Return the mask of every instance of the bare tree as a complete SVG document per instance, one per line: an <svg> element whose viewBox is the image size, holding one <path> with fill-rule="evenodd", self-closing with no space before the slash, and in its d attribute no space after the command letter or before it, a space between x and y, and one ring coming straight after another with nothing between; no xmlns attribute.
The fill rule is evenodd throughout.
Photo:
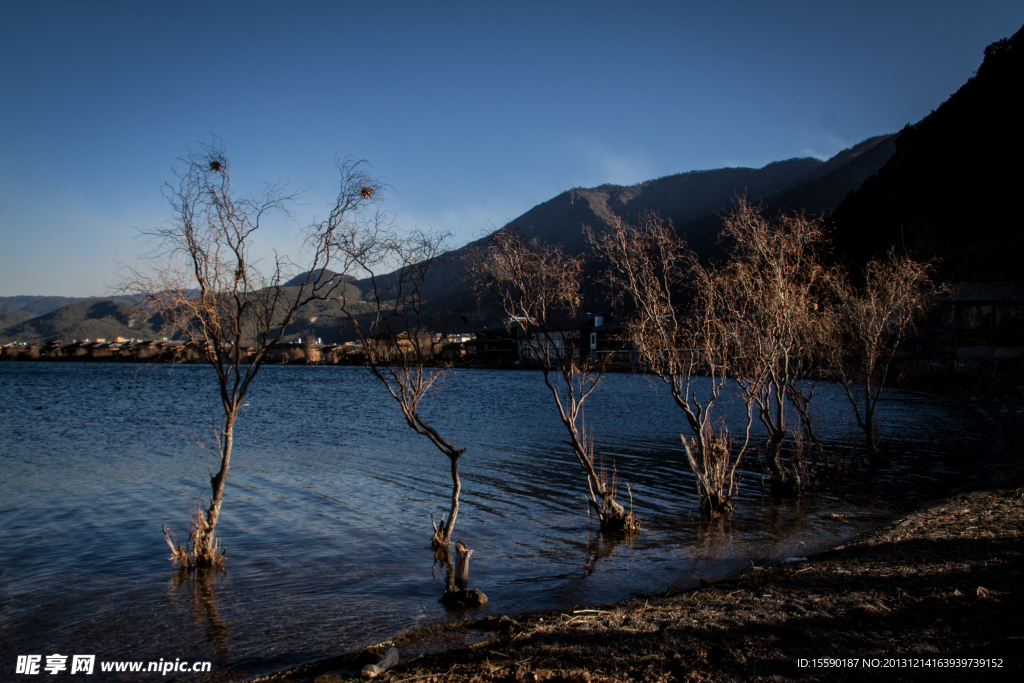
<svg viewBox="0 0 1024 683"><path fill-rule="evenodd" d="M793 422L787 414L787 405L799 404L798 416L809 416L810 392L805 384L817 371L823 337L828 333L828 313L823 305L827 274L819 254L827 242L818 222L800 215L782 216L773 221L766 219L760 209L740 198L732 212L724 216L723 240L728 243L731 258L715 279L720 299L727 314L734 376L747 402L752 405L768 434L766 458L774 495L794 494L803 484L803 466L798 451L792 451L784 459L783 446Z"/></svg>
<svg viewBox="0 0 1024 683"><path fill-rule="evenodd" d="M594 461L593 440L587 429L584 418L584 403L603 379L605 366L600 362L591 362L589 355L582 352L579 338L583 315L582 282L584 259L567 255L558 248L525 241L517 231L503 230L492 234L487 252L478 254L471 260L470 270L481 288L489 291L500 305L511 327L519 329L527 354L527 362L538 364L570 439L569 444L584 471L588 487L588 503L599 517L601 531L631 533L639 527L636 517L616 501L616 478Z"/></svg>
<svg viewBox="0 0 1024 683"><path fill-rule="evenodd" d="M689 464L694 473L703 511L710 516L732 509L737 484L736 471L746 452L752 420L751 403L747 404L747 421L743 443L736 450L724 425L712 421L712 410L727 383L730 343L719 312L714 274L700 265L695 255L669 223L662 221L655 213L641 215L635 226L614 217L599 236L587 229L587 239L609 264L607 279L620 304L629 311L630 319L626 326L627 337L637 352L641 366L667 385L674 402L684 413L691 436L682 435L682 441ZM707 391L698 393L693 379L698 373L706 377Z"/></svg>
<svg viewBox="0 0 1024 683"><path fill-rule="evenodd" d="M838 267L831 281L839 306L841 329L832 348L834 355L830 365L834 376L843 387L852 406L858 425L863 433L867 464L871 468L888 465L888 461L879 454L875 412L893 359L908 330L913 326L915 316L924 310L934 291L930 277L930 264L918 262L893 248L884 259L869 262L862 273L863 285L855 286L845 271Z"/></svg>
<svg viewBox="0 0 1024 683"><path fill-rule="evenodd" d="M442 277L439 259L444 252L443 245L446 236L422 232L415 232L402 238L392 234L379 243L379 248L369 253L349 253L347 244L337 244L338 250L359 265L371 285L362 303L342 299L342 306L362 344L367 366L398 404L409 427L426 438L449 459L452 489L447 519L443 513L438 525L431 516L433 528L432 547L447 556L459 510L461 487L459 463L465 451L443 435L427 421L421 411L424 400L442 386L449 365L440 352L454 309L432 298L427 291L429 282ZM374 272L385 263L398 268L391 275L381 276Z"/></svg>
<svg viewBox="0 0 1024 683"><path fill-rule="evenodd" d="M296 286L284 286L294 265L282 256L262 265L253 253L255 235L273 213L285 214L297 195L278 185L267 185L260 197L238 196L231 186L230 163L219 138L183 158L175 169L178 181L163 188L175 216L166 227L142 233L151 239L152 249L136 267L127 267L119 291L137 297L139 312L163 317L165 331L187 342L185 348L198 351L215 372L222 414L214 432L220 468L210 476L212 494L205 509L199 506L193 511L190 536L184 548L165 526L164 537L173 552L171 560L185 568L221 567L224 553L215 532L222 506L234 445L234 428L247 394L264 361L268 350L281 340L300 308L313 300L328 297L344 286L344 278L325 275L325 269L332 267L343 273L351 264L333 258L332 245L345 234L363 234L355 228L364 211L374 206L385 186L365 172L363 162L339 161L340 190L327 218L308 227L303 236L308 259L305 278Z"/></svg>

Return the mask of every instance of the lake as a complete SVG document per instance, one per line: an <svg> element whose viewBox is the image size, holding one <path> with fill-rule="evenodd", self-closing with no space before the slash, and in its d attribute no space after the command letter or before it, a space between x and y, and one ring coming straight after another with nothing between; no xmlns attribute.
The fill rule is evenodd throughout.
<svg viewBox="0 0 1024 683"><path fill-rule="evenodd" d="M98 660L208 660L219 679L242 679L342 653L417 627L471 618L597 603L694 586L697 581L833 545L961 484L956 463L989 455L995 428L983 414L951 400L892 390L878 409L883 448L898 465L875 479L857 472L840 486L783 502L764 497L756 457L746 462L736 513L716 523L703 523L679 438L686 422L666 390L640 375L610 374L586 404L598 457L617 471L622 503L628 482L643 531L630 543L604 540L586 511L584 479L539 372L466 369L452 373L424 410L437 428L467 450L460 464L464 490L455 535L474 550L469 584L490 596L485 609L451 613L437 602L444 589L444 571L433 563L429 514L446 512L450 493L448 460L404 424L397 405L365 368L267 365L256 380L236 429L236 445L218 532L227 551L225 573L200 588L176 578L160 528L164 522L185 541L190 507L209 494L208 472L217 460L197 443L210 441L217 407L213 372L208 367L9 362L0 364L0 459L3 473L0 488L0 631L7 672L18 655L95 654ZM820 428L830 443L859 437L841 390L821 384L815 399ZM722 411L740 432L741 405Z"/></svg>

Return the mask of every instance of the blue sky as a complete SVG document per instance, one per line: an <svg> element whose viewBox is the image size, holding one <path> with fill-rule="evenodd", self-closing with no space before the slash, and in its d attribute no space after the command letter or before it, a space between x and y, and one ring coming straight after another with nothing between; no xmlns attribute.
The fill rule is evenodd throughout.
<svg viewBox="0 0 1024 683"><path fill-rule="evenodd" d="M143 247L134 230L163 224L171 215L160 191L176 158L213 133L223 138L232 161L235 186L256 191L262 181L285 181L306 194L293 219L302 224L325 211L336 185L335 155L368 159L394 189L388 204L402 226L428 226L453 233L453 246L465 242L571 187L634 182L690 170L765 163L797 156L827 157L867 137L894 131L923 117L955 91L978 67L987 44L1012 34L1024 23L1024 4L1018 2L470 2L0 2L0 297L23 294L81 296L102 294L117 281L117 262L132 262ZM293 225L282 222L266 231L260 249L294 252Z"/></svg>

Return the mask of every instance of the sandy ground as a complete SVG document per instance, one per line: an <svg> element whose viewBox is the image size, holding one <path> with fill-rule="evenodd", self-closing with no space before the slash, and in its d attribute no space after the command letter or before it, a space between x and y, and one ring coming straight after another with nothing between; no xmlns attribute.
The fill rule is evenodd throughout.
<svg viewBox="0 0 1024 683"><path fill-rule="evenodd" d="M692 591L570 611L479 621L469 627L486 633L487 639L440 653L414 656L423 634L410 634L394 641L406 658L378 681L660 681L1007 680L1024 681L1024 611L1022 537L1024 514L1024 415L994 405L986 406L1002 425L1001 453L971 468L978 482L967 490L898 519L843 546L798 562L751 570L741 577ZM279 680L333 683L350 679L366 663L375 662L384 648L357 653L292 672Z"/></svg>

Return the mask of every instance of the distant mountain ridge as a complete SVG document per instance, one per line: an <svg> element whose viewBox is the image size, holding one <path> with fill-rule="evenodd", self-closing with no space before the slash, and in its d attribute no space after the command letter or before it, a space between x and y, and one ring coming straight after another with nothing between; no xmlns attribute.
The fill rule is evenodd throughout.
<svg viewBox="0 0 1024 683"><path fill-rule="evenodd" d="M27 296L0 297L0 310L13 311L24 311L38 315L44 315L61 307L76 302L85 300L91 297L38 296L25 295Z"/></svg>
<svg viewBox="0 0 1024 683"><path fill-rule="evenodd" d="M817 215L829 211L886 162L892 153L895 134L872 137L838 153L826 161L809 157L773 162L759 168L735 167L679 173L628 186L605 184L592 188L572 188L538 205L503 226L499 230L518 229L528 238L559 245L570 253L580 253L586 249L583 225L599 231L613 215L632 221L645 212L654 212L672 223L698 252L709 252L721 225L720 213L730 207L737 196L745 194L751 201L761 201L772 211L795 210ZM452 252L446 258L454 264L470 251L484 245L488 237L483 237ZM369 283L357 280L356 285L364 289Z"/></svg>
<svg viewBox="0 0 1024 683"><path fill-rule="evenodd" d="M752 201L762 201L775 210L791 210L826 211L886 162L892 148L892 135L872 137L828 159L798 158L774 162L757 169L741 167L684 172L628 186L606 184L593 188L573 188L543 202L500 229L520 228L528 237L561 246L573 254L585 250L584 224L599 231L614 214L630 220L651 210L674 223L699 251L708 249L720 227L720 212L728 208L737 196L745 193ZM16 306L40 316L0 328L0 342L107 337L131 337L152 338L157 332L148 324L131 328L126 325L129 302L65 297L0 297L0 308ZM435 289L447 289L458 296L468 297L468 286L458 276L462 256L482 243L484 238L446 255L443 260L454 267L455 277L436 283ZM336 341L341 333L332 329L342 325L341 317L325 310L302 325L308 334ZM304 272L287 281L286 286L296 286L306 278ZM346 285L354 293L358 287L364 291L369 283L359 281ZM333 278L335 272L315 273L313 277Z"/></svg>

